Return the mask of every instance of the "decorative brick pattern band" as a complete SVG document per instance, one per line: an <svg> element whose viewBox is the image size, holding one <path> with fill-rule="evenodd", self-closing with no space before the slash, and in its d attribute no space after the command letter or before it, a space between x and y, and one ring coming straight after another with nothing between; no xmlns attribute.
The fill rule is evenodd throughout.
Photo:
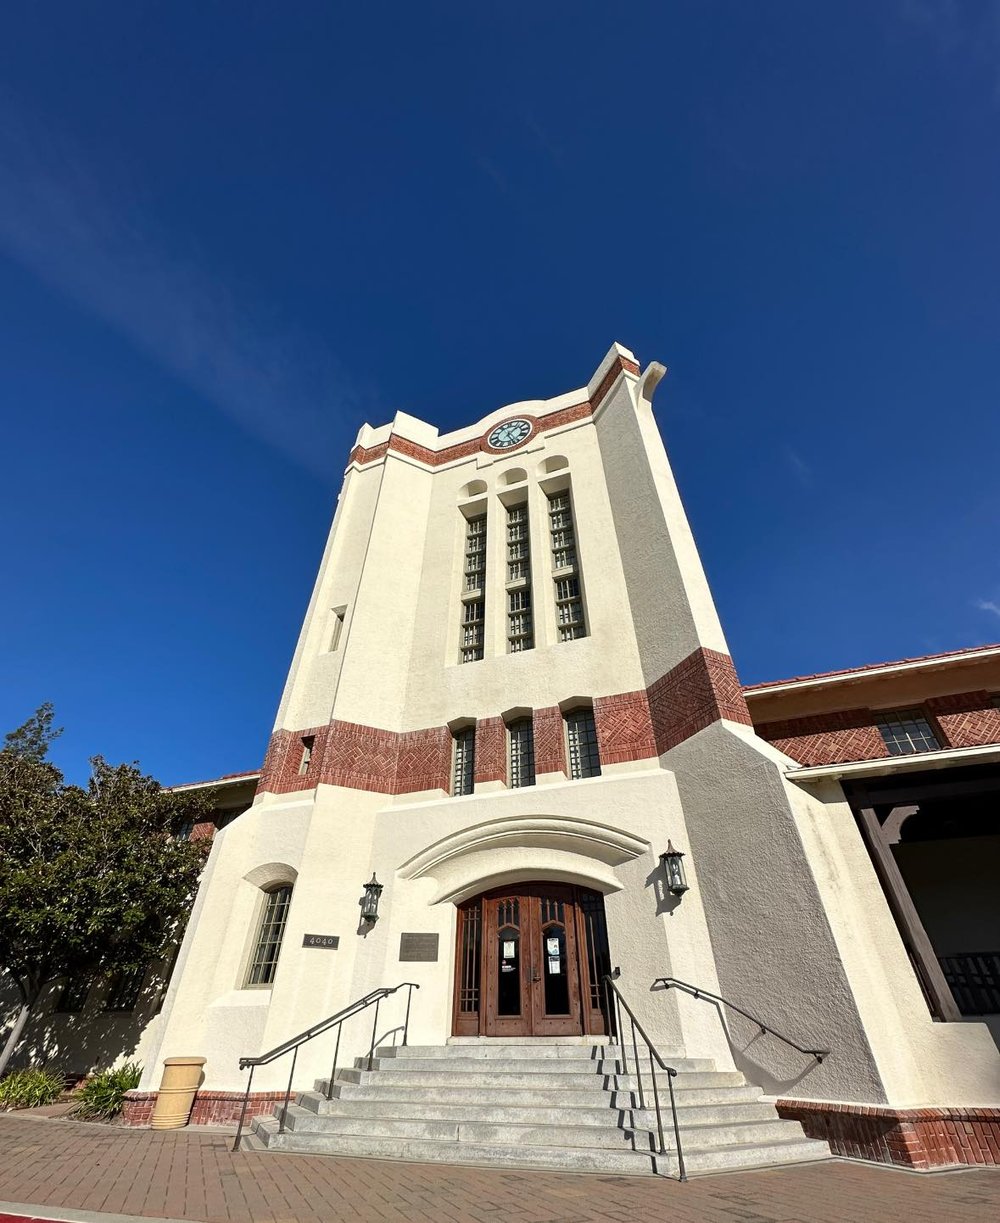
<svg viewBox="0 0 1000 1223"><path fill-rule="evenodd" d="M637 376L640 371L638 364L623 357L619 356L612 365L596 390L591 400L593 410L597 408L622 372L627 372Z"/></svg>
<svg viewBox="0 0 1000 1223"><path fill-rule="evenodd" d="M881 1106L868 1106L783 1099L777 1101L778 1115L801 1123L808 1137L828 1141L832 1154L918 1169L958 1164L983 1165L1000 1165L1000 1109L976 1108L938 1108L897 1110Z"/></svg>
<svg viewBox="0 0 1000 1223"><path fill-rule="evenodd" d="M870 709L861 708L758 724L757 734L803 765L812 766L890 757L876 722L876 714ZM1000 743L1000 709L994 707L990 694L986 690L926 699L920 707L939 735L943 748L960 748Z"/></svg>
<svg viewBox="0 0 1000 1223"><path fill-rule="evenodd" d="M506 781L507 775L506 731L503 720L499 717L479 719L476 724L475 745L474 782Z"/></svg>
<svg viewBox="0 0 1000 1223"><path fill-rule="evenodd" d="M313 788L320 783L389 794L439 790L448 794L451 780L452 736L447 726L400 732L335 720L328 726L299 731L279 730L272 735L258 784L258 792L284 793ZM730 657L700 648L648 689L595 698L593 704L600 759L604 765L654 758L722 717L749 725L750 719ZM507 730L501 717L480 718L476 724L474 780L479 783L507 780ZM562 714L557 705L533 710L536 773L567 773ZM302 773L303 739L314 741L307 771Z"/></svg>
<svg viewBox="0 0 1000 1223"><path fill-rule="evenodd" d="M490 452L484 436L470 439L437 451L393 433L388 440L371 447L356 446L350 453L349 464L366 465L382 459L390 450L435 467L440 466L484 451ZM593 410L592 404L586 400L532 419L535 426L531 436L558 428L591 415ZM632 362L623 362L623 367L632 366ZM639 372L637 367L629 372Z"/></svg>
<svg viewBox="0 0 1000 1223"><path fill-rule="evenodd" d="M607 697L599 697L594 700L594 714L601 765L653 758L657 755L646 690L640 690Z"/></svg>
<svg viewBox="0 0 1000 1223"><path fill-rule="evenodd" d="M658 755L665 752L721 718L751 726L751 719L732 660L729 655L700 647L649 687L648 696L653 730Z"/></svg>
<svg viewBox="0 0 1000 1223"><path fill-rule="evenodd" d="M190 1125L224 1125L237 1123L242 1109L244 1096L242 1092L199 1091L196 1095L189 1121ZM124 1126L149 1126L158 1093L130 1091L126 1094L122 1117ZM247 1125L253 1117L271 1115L275 1106L284 1101L284 1091L251 1093L246 1116Z"/></svg>
<svg viewBox="0 0 1000 1223"><path fill-rule="evenodd" d="M566 756L564 744L563 717L558 705L533 710L533 733L536 774L551 773L566 773Z"/></svg>

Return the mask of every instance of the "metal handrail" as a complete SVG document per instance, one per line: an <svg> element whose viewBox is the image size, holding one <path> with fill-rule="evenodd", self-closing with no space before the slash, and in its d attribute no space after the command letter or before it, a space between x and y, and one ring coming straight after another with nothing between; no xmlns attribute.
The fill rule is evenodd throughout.
<svg viewBox="0 0 1000 1223"><path fill-rule="evenodd" d="M646 1046L649 1058L649 1071L651 1079L659 1145L658 1153L662 1156L667 1156L656 1072L656 1065L666 1072L677 1157L678 1180L682 1182L687 1180L678 1120L673 1080L679 1071L665 1063L622 995L615 982L621 972L616 968L613 973L604 976L609 1022L614 1015L614 1025L618 1039L624 1076L629 1074L621 1014L623 1008L631 1023L632 1049L638 1088L639 1108L645 1110L645 1101L642 1082L642 1072L636 1038L637 1031Z"/></svg>
<svg viewBox="0 0 1000 1223"><path fill-rule="evenodd" d="M819 1049L805 1048L763 1022L758 1018L737 1005L710 991L697 987L673 977L662 977L654 980L653 985L662 985L666 988L676 987L689 993L697 999L705 999L719 1003L747 1018L759 1028L761 1033L771 1034L800 1053L811 1055L820 1064L832 1051L828 1049Z"/></svg>
<svg viewBox="0 0 1000 1223"><path fill-rule="evenodd" d="M258 1066L268 1064L286 1053L294 1051L283 1105L279 1119L279 1134L284 1134L298 1050L301 1046L337 1026L337 1036L332 1067L328 1084L327 1099L331 1099L336 1072L343 1023L373 1005L375 1009L370 1047L368 1053L368 1071L372 1068L377 1031L379 1006L382 1000L403 988L408 988L406 1011L403 1028L402 1046L407 1046L408 1027L413 990L421 988L418 983L405 982L393 987L383 987L373 991L352 1003L338 1012L264 1054L239 1058L239 1069L250 1071L232 1151L238 1151L248 1107L254 1072Z"/></svg>

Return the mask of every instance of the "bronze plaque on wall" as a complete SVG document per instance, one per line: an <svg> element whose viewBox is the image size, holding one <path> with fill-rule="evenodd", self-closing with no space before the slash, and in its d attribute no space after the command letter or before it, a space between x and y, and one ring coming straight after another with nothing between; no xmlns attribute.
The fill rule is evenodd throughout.
<svg viewBox="0 0 1000 1223"><path fill-rule="evenodd" d="M403 933L400 937L400 947L399 958L400 962L436 962L438 958L439 934Z"/></svg>
<svg viewBox="0 0 1000 1223"><path fill-rule="evenodd" d="M330 949L338 949L339 945L339 936L316 934L305 934L303 938L303 947L316 947Z"/></svg>

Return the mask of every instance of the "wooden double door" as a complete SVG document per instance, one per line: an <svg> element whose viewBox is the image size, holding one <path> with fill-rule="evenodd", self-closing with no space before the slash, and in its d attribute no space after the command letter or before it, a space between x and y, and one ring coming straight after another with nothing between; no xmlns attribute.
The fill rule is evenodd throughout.
<svg viewBox="0 0 1000 1223"><path fill-rule="evenodd" d="M611 969L602 895L567 884L532 882L487 892L458 906L454 1035L509 1036L603 1034L606 1030L601 979Z"/></svg>

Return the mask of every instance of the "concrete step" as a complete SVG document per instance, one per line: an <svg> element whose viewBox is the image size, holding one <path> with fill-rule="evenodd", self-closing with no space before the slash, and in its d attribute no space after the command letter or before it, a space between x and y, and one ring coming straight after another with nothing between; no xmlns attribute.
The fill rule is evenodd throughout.
<svg viewBox="0 0 1000 1223"><path fill-rule="evenodd" d="M523 1088L565 1090L599 1088L630 1090L639 1086L634 1076L599 1070L530 1071L497 1067L493 1069L457 1070L445 1067L428 1070L414 1069L400 1062L368 1071L356 1068L346 1068L338 1073L338 1081L346 1084L367 1085L377 1082L388 1086L441 1087L498 1089ZM746 1081L740 1072L682 1072L674 1080L675 1089L686 1089L745 1086ZM657 1078L665 1083L665 1076L661 1072ZM647 1074L643 1082L650 1083Z"/></svg>
<svg viewBox="0 0 1000 1223"><path fill-rule="evenodd" d="M482 1045L440 1046L380 1046L375 1049L376 1058L390 1058L399 1060L424 1062L429 1059L464 1064L483 1061L508 1063L514 1061L537 1062L592 1062L621 1060L622 1052L618 1045L559 1045L540 1043L525 1044L492 1040ZM687 1058L681 1053L663 1055L664 1061L680 1070L714 1071L715 1063L710 1059ZM625 1051L626 1059L632 1059L633 1051L630 1045ZM367 1059L358 1059L357 1064Z"/></svg>
<svg viewBox="0 0 1000 1223"><path fill-rule="evenodd" d="M558 1097L543 1087L510 1087L502 1089L467 1086L385 1083L374 1073L366 1083L336 1081L333 1090L333 1099L346 1102L361 1101L393 1101L448 1105L455 1104L487 1105L501 1103L506 1106L546 1107L558 1100L559 1104L574 1107L631 1108L638 1106L638 1093L630 1090L603 1090L603 1079L593 1076L594 1081L582 1089L561 1085ZM760 1101L761 1089L748 1084L737 1086L717 1086L701 1088L675 1086L678 1107ZM318 1093L325 1096L327 1084L321 1080L316 1084ZM665 1109L669 1107L665 1091L661 1101Z"/></svg>
<svg viewBox="0 0 1000 1223"><path fill-rule="evenodd" d="M622 1071L623 1065L632 1067L631 1054L624 1064L620 1058L550 1058L532 1059L522 1056L508 1060L493 1056L478 1058L452 1057L446 1058L406 1056L386 1056L381 1053L371 1059L371 1070L403 1071L408 1074L414 1072L480 1073L500 1070L504 1072L562 1074L615 1074ZM710 1059L690 1059L684 1058L667 1064L681 1073L718 1073ZM354 1059L354 1069L369 1070L369 1060L366 1056ZM648 1062L641 1063L644 1074L648 1071Z"/></svg>
<svg viewBox="0 0 1000 1223"><path fill-rule="evenodd" d="M357 1116L365 1118L371 1129L376 1129L382 1119L416 1119L503 1124L631 1125L651 1129L656 1125L653 1109L627 1108L611 1108L605 1095L594 1105L563 1105L557 1100L550 1100L548 1105L509 1105L505 1099L477 1105L469 1102L433 1104L425 1100L392 1100L379 1097L369 1100L328 1100L320 1093L301 1093L298 1104L319 1116ZM776 1114L772 1104L749 1101L733 1103L691 1105L681 1101L677 1107L681 1126L774 1120ZM666 1105L663 1110L664 1124L668 1124L669 1111Z"/></svg>
<svg viewBox="0 0 1000 1223"><path fill-rule="evenodd" d="M309 1133L366 1136L374 1132L381 1136L491 1145L536 1146L577 1148L590 1147L651 1151L657 1148L657 1137L651 1129L613 1123L616 1115L610 1114L591 1124L542 1124L537 1119L531 1124L498 1124L470 1121L381 1118L374 1128L370 1119L349 1114L320 1116L300 1106L291 1105L286 1120L286 1130L296 1134ZM681 1141L699 1149L733 1145L760 1145L801 1138L801 1128L793 1122L782 1121L773 1116L761 1121L741 1121L724 1125L690 1125L682 1129ZM676 1146L673 1131L669 1124L663 1130L668 1151Z"/></svg>
<svg viewBox="0 0 1000 1223"><path fill-rule="evenodd" d="M554 1170L636 1174L655 1172L670 1176L677 1176L677 1160L671 1152L663 1156L634 1150L593 1147L555 1147L450 1141L410 1138L286 1131L282 1136L277 1133L277 1119L257 1119L253 1122L253 1135L270 1149L303 1153L510 1167L534 1167ZM684 1153L689 1175L699 1175L717 1171L796 1163L830 1157L825 1144L803 1139L762 1144L746 1144L707 1148L685 1144Z"/></svg>

